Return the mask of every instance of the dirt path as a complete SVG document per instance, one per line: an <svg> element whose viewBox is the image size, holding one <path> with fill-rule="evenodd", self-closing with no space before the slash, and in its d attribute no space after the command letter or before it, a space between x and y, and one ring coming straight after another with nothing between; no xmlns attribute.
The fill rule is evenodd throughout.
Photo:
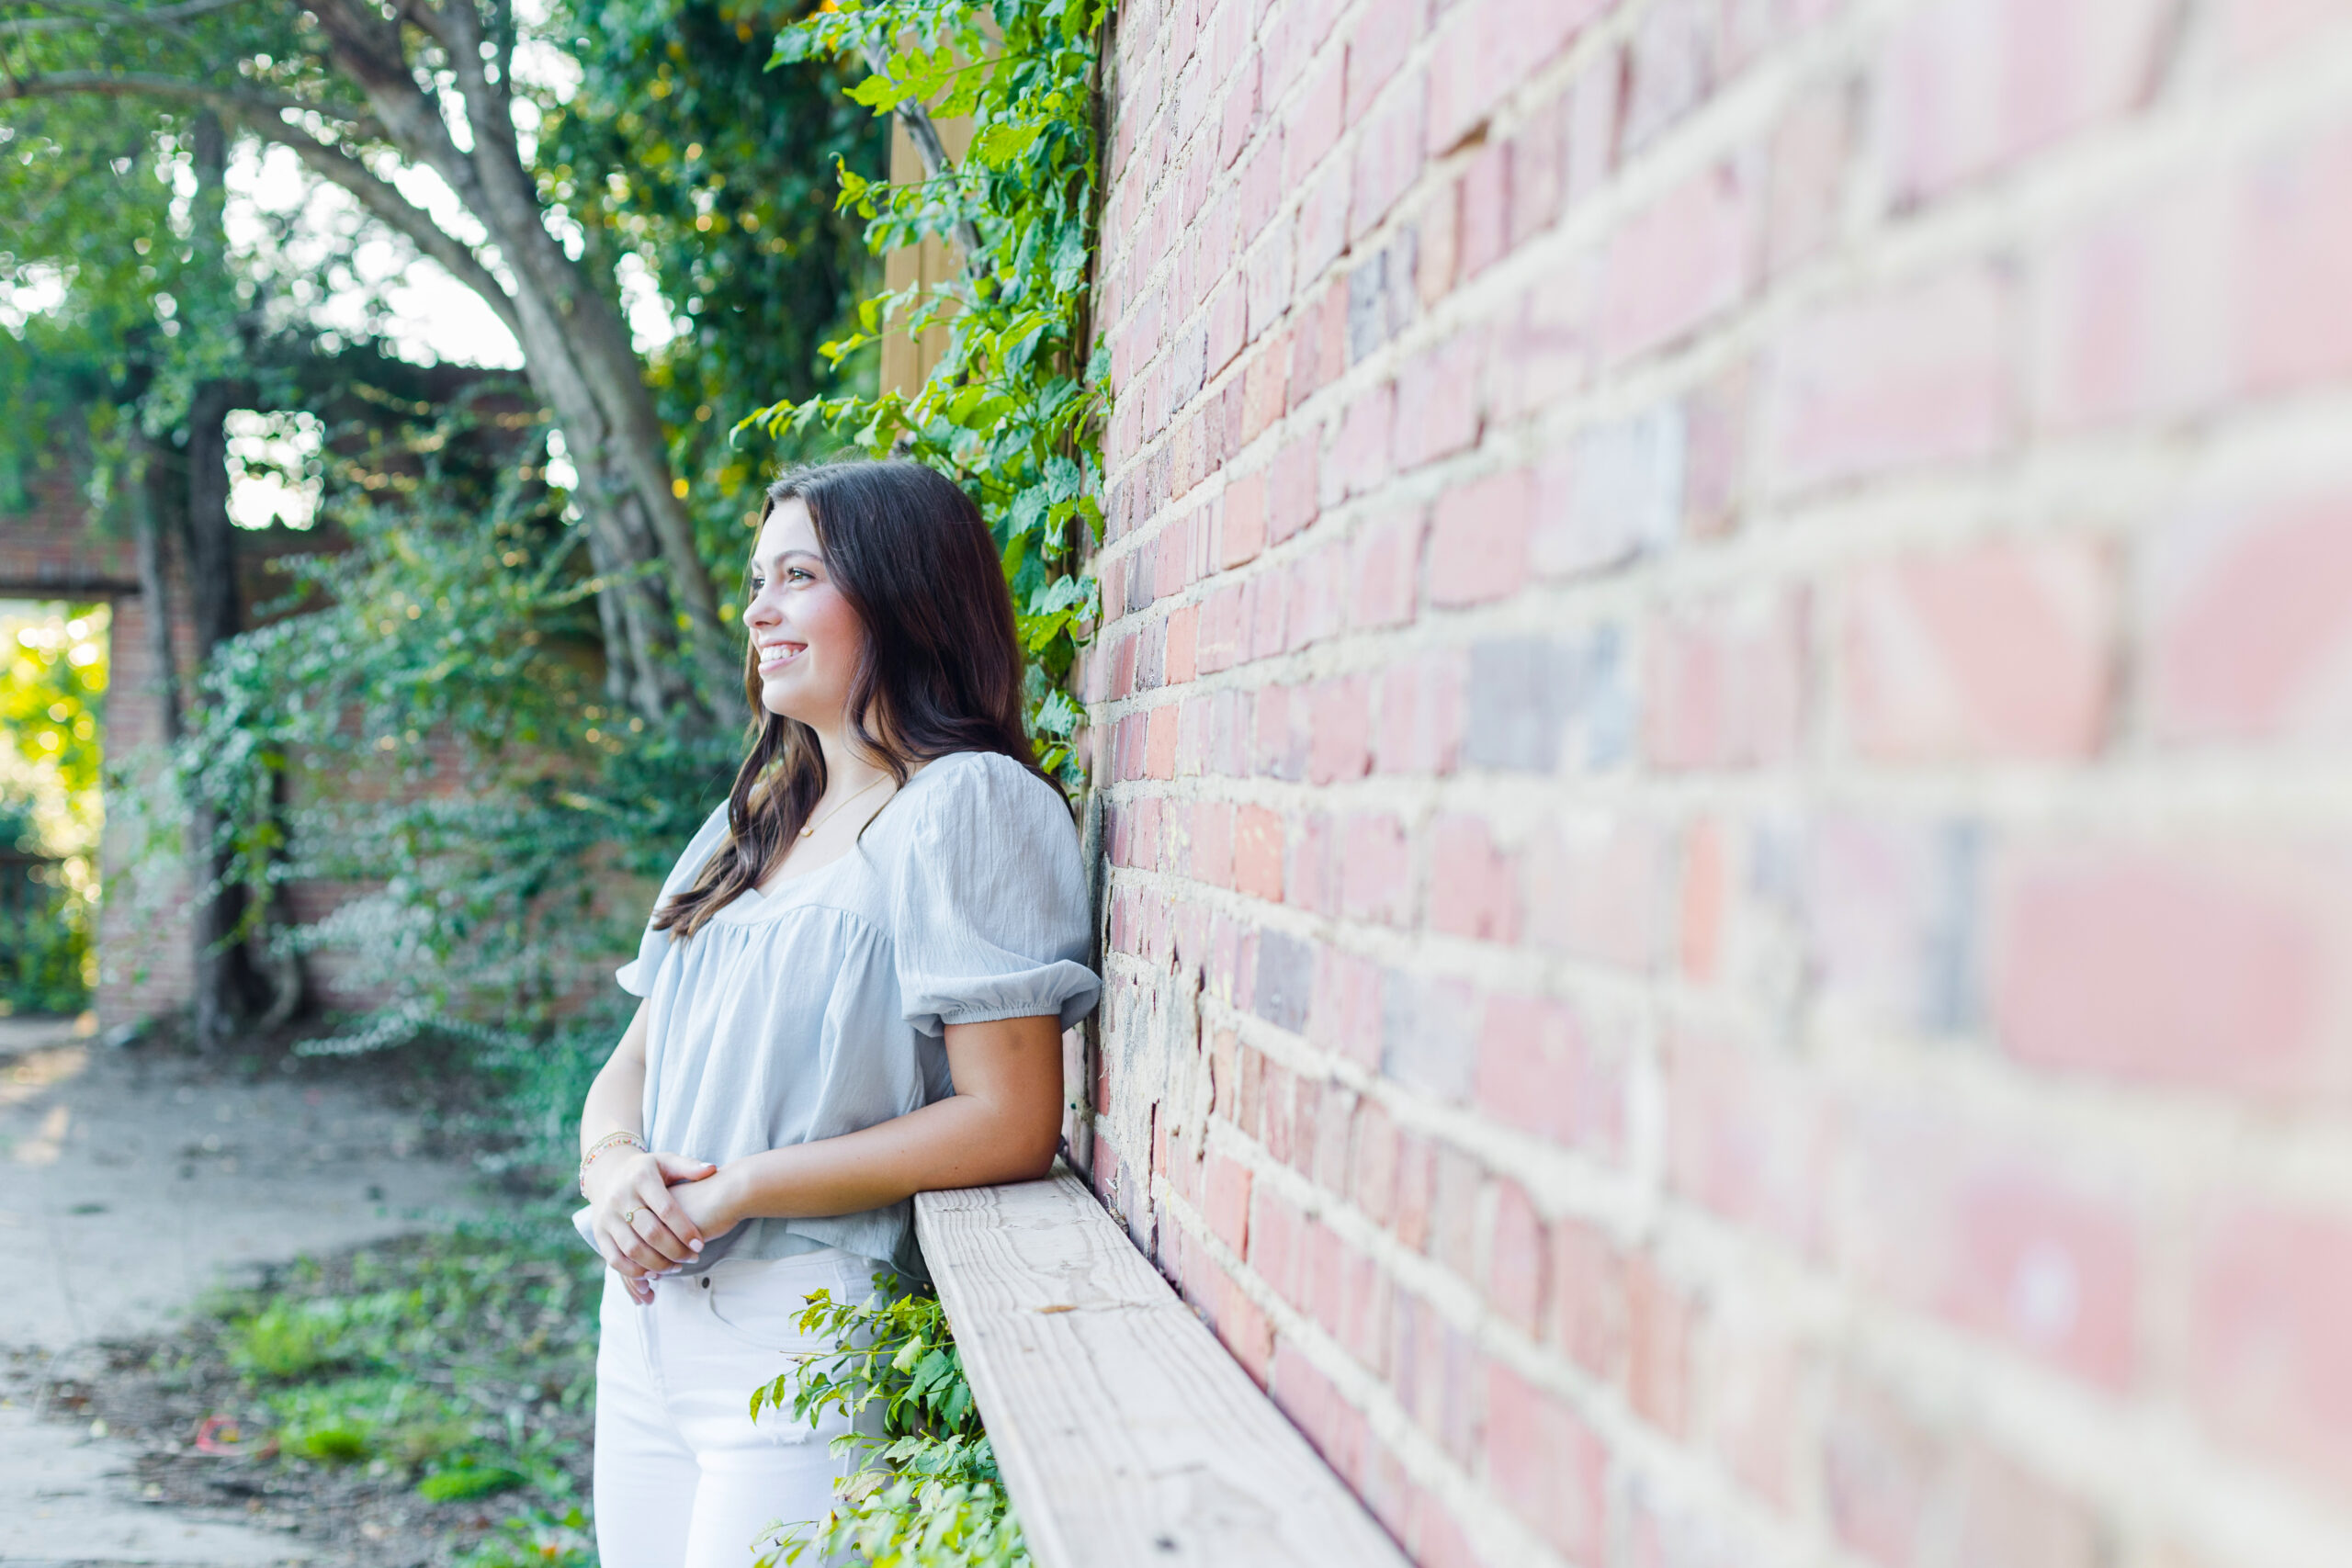
<svg viewBox="0 0 2352 1568"><path fill-rule="evenodd" d="M62 1025L0 1020L0 1256L8 1279L0 1292L0 1566L95 1564L250 1565L305 1561L299 1537L251 1524L243 1511L174 1511L143 1503L127 1480L134 1452L69 1412L42 1406L35 1390L93 1355L98 1340L155 1333L212 1287L260 1264L344 1248L413 1229L422 1217L467 1203L465 1173L421 1156L415 1122L349 1091L277 1080L247 1081L183 1059L106 1046Z"/></svg>

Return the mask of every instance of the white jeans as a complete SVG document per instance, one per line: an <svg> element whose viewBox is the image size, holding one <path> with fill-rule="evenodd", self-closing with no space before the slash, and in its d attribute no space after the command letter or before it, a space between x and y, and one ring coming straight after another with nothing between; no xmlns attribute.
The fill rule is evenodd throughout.
<svg viewBox="0 0 2352 1568"><path fill-rule="evenodd" d="M650 1305L632 1303L617 1277L608 1273L601 1308L594 1479L595 1527L603 1568L750 1568L757 1542L777 1523L823 1519L836 1476L854 1460L832 1454L830 1440L849 1427L837 1413L814 1427L790 1412L763 1410L756 1425L747 1412L751 1393L789 1369L793 1353L831 1350L830 1338L801 1335L794 1325L809 1292L827 1288L835 1300L865 1301L871 1292L872 1260L831 1248L776 1260L721 1260L699 1276L658 1279Z"/></svg>

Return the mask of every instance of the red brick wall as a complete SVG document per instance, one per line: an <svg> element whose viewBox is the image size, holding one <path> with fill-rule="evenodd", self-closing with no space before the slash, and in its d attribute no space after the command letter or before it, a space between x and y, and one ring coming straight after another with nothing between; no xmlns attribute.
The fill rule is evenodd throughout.
<svg viewBox="0 0 2352 1568"><path fill-rule="evenodd" d="M1091 1059L1096 1186L1243 1361L1422 1563L2157 1568L2352 1563L2352 6L2307 0L1130 0L1116 24L1099 328L1113 355L1104 631L1084 667L1099 793L1108 996Z"/></svg>

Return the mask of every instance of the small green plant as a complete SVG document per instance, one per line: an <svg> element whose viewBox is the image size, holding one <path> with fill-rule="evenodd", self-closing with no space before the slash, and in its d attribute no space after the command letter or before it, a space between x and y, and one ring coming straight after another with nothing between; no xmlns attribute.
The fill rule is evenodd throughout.
<svg viewBox="0 0 2352 1568"><path fill-rule="evenodd" d="M400 1374L345 1379L288 1389L268 1395L266 1404L278 1425L283 1450L291 1455L334 1464L379 1458L411 1468L451 1457L475 1439L475 1427L467 1405Z"/></svg>
<svg viewBox="0 0 2352 1568"><path fill-rule="evenodd" d="M283 1298L270 1302L260 1313L232 1325L222 1338L232 1366L256 1381L292 1382L327 1371L350 1370L376 1359L355 1334L354 1303L345 1300Z"/></svg>
<svg viewBox="0 0 2352 1568"><path fill-rule="evenodd" d="M438 1503L469 1500L507 1491L526 1484L527 1478L519 1472L500 1465L478 1463L470 1455L463 1456L451 1467L430 1473L418 1483L417 1492L429 1500Z"/></svg>
<svg viewBox="0 0 2352 1568"><path fill-rule="evenodd" d="M571 1508L585 1479L585 1413L592 1399L597 1264L586 1251L522 1235L523 1220L508 1229L473 1224L450 1234L412 1237L325 1264L303 1259L278 1272L266 1290L214 1298L207 1313L219 1323L217 1347L254 1401L247 1428L257 1450L268 1427L286 1462L365 1471L452 1509L498 1496L492 1517L511 1512L515 1523L463 1561L479 1568L521 1563L594 1566Z"/></svg>
<svg viewBox="0 0 2352 1568"><path fill-rule="evenodd" d="M596 1561L586 1518L576 1506L559 1515L535 1506L506 1519L498 1530L459 1559L455 1568L595 1568Z"/></svg>
<svg viewBox="0 0 2352 1568"><path fill-rule="evenodd" d="M840 1485L827 1519L786 1522L763 1543L759 1568L854 1556L869 1568L1027 1568L1032 1561L1002 1483L943 1307L928 1290L890 1294L891 1276L876 1276L876 1295L865 1303L834 1301L826 1291L814 1293L797 1323L802 1332L829 1337L835 1350L808 1358L751 1394L752 1415L785 1413L813 1424L830 1410L855 1418L878 1408L879 1438L855 1431L834 1439L835 1450L858 1454L860 1461Z"/></svg>

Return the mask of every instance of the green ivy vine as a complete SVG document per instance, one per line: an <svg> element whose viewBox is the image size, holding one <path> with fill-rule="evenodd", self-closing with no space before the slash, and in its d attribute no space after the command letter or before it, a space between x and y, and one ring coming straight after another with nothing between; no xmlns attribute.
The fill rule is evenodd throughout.
<svg viewBox="0 0 2352 1568"><path fill-rule="evenodd" d="M879 1427L879 1437L854 1432L833 1439L836 1450L856 1453L860 1462L842 1486L825 1520L788 1522L759 1545L758 1568L853 1560L873 1568L1031 1568L1031 1561L939 1299L927 1289L892 1295L899 1284L888 1274L876 1275L876 1293L865 1303L833 1300L825 1290L812 1293L797 1323L801 1332L829 1338L835 1350L807 1357L751 1396L751 1412L815 1422L830 1410Z"/></svg>
<svg viewBox="0 0 2352 1568"><path fill-rule="evenodd" d="M944 326L947 349L918 390L776 402L741 422L774 437L822 426L874 457L900 453L944 470L976 497L997 538L1030 664L1029 716L1045 768L1080 783L1070 739L1080 712L1063 686L1079 648L1099 621L1099 591L1080 558L1082 545L1102 536L1100 434L1107 399L1107 354L1085 357L1098 171L1095 96L1098 41L1109 0L838 0L780 32L772 59L777 65L827 54L873 67L848 95L880 116L916 105L939 119L969 116L973 132L967 154L934 177L901 184L869 180L839 164L837 209L865 219L866 244L877 254L935 236L963 251L962 274L950 284L882 292L860 303L855 331L821 350L834 365L882 336Z"/></svg>

